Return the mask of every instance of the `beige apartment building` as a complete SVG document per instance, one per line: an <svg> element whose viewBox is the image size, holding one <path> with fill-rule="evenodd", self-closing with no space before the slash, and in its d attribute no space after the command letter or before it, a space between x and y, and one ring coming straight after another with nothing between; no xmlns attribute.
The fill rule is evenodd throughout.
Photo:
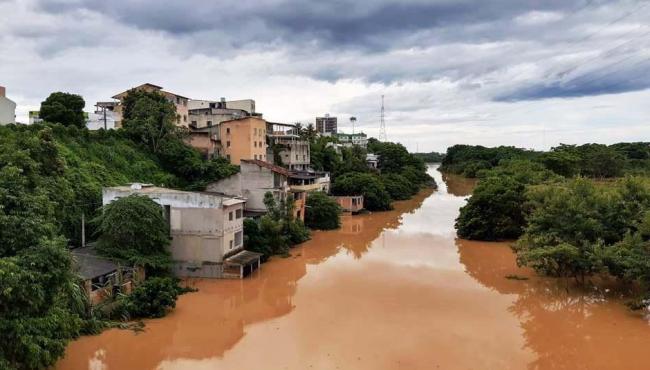
<svg viewBox="0 0 650 370"><path fill-rule="evenodd" d="M185 127L189 127L189 110L188 106L189 98L173 93L166 91L160 86L149 83L146 83L122 92L112 97L120 102L124 99L130 90L137 90L151 92L157 92L168 98L166 99L175 105L177 114L176 123L177 126ZM122 109L123 109L122 105L118 103L110 107L112 112L114 112L115 120L115 128L122 127ZM109 105L105 102L99 102L98 104Z"/></svg>
<svg viewBox="0 0 650 370"><path fill-rule="evenodd" d="M0 125L7 124L15 124L15 117L16 103L6 97L6 90L4 86L0 86Z"/></svg>
<svg viewBox="0 0 650 370"><path fill-rule="evenodd" d="M233 164L239 165L242 160L256 160L267 161L266 127L267 129L266 121L260 117L252 117L245 117L222 122L219 126L219 144L218 155L225 157Z"/></svg>
<svg viewBox="0 0 650 370"><path fill-rule="evenodd" d="M149 197L160 205L168 222L172 240L170 250L174 263L173 272L180 277L204 277L209 278L242 277L258 268L260 255L243 250L243 215L245 200L207 193L182 191L157 187L145 184L134 184L127 186L104 188L102 193L104 206L116 199L136 194Z"/></svg>

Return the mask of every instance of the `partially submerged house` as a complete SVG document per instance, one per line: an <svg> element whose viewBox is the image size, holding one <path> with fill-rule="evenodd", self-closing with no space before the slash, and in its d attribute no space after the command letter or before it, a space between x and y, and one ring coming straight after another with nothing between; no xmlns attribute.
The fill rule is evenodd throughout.
<svg viewBox="0 0 650 370"><path fill-rule="evenodd" d="M348 213L355 214L361 212L364 208L364 197L361 195L355 195L353 196L334 196L335 201L339 204L343 212Z"/></svg>
<svg viewBox="0 0 650 370"><path fill-rule="evenodd" d="M127 266L121 265L107 258L98 255L93 246L87 246L85 247L72 249L71 252L73 256L75 272L83 279L83 287L92 304L97 304L119 293L127 294L131 292L137 283L144 280L144 269L133 266Z"/></svg>
<svg viewBox="0 0 650 370"><path fill-rule="evenodd" d="M195 277L216 278L235 277L232 271L234 267L243 272L239 276L245 276L244 271L252 272L259 267L261 254L245 251L243 247L243 216L245 200L240 198L228 197L206 192L190 192L151 186L143 184L134 184L130 186L113 187L103 189L103 205L108 204L116 199L134 194L147 196L160 205L168 222L172 240L170 250L174 264L173 270L176 275L182 277Z"/></svg>

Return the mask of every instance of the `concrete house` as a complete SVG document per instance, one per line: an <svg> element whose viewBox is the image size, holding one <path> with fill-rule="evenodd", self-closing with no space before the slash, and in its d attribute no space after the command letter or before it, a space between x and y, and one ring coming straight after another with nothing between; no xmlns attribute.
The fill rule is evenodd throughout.
<svg viewBox="0 0 650 370"><path fill-rule="evenodd" d="M336 136L339 141L343 146L350 147L355 146L359 146L363 148L367 148L368 141L366 133L361 133L349 134L341 133L337 133Z"/></svg>
<svg viewBox="0 0 650 370"><path fill-rule="evenodd" d="M249 252L243 249L243 222L244 200L207 193L182 191L139 184L129 186L113 187L103 189L103 205L108 204L116 199L136 194L149 197L161 206L169 225L172 240L170 250L174 263L174 273L181 277L198 277L215 278L242 277L258 268L261 254Z"/></svg>
<svg viewBox="0 0 650 370"><path fill-rule="evenodd" d="M304 190L298 189L293 190L289 184L289 179L293 174L285 168L260 160L242 160L240 163L240 172L227 178L211 184L205 189L209 192L213 192L236 197L242 197L246 199L245 209L248 216L254 216L261 215L267 212L266 206L264 204L264 197L267 192L271 192L277 202L287 199L290 194L293 196L295 209L293 216L304 221L306 193Z"/></svg>
<svg viewBox="0 0 650 370"><path fill-rule="evenodd" d="M279 123L268 122L267 130L270 143L280 148L279 155L282 165L293 171L306 171L310 169L310 145L308 141L303 139L295 133L297 131L295 125Z"/></svg>
<svg viewBox="0 0 650 370"><path fill-rule="evenodd" d="M74 262L73 269L84 281L83 287L85 292L89 298L91 303L97 304L119 293L123 294L127 294L131 292L137 283L143 281L145 276L144 269L133 266L122 266L107 258L101 256L97 254L93 246L71 249Z"/></svg>
<svg viewBox="0 0 650 370"><path fill-rule="evenodd" d="M6 97L6 88L0 85L0 125L9 124L15 124L15 119L16 103Z"/></svg>

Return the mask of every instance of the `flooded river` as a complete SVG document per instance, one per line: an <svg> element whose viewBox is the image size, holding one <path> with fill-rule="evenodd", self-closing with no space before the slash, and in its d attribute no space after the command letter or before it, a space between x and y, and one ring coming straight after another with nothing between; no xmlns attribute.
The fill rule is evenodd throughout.
<svg viewBox="0 0 650 370"><path fill-rule="evenodd" d="M345 218L341 230L314 233L313 239L292 251L292 257L274 259L248 279L241 281L191 281L200 291L181 296L174 312L162 319L148 321L144 333L111 329L98 336L82 338L70 344L65 357L56 367L61 370L205 370L209 369L262 370L352 369L356 370L417 369L650 369L650 326L646 318L628 311L612 293L577 290L565 282L535 277L530 271L517 268L514 257L506 243L467 242L456 238L453 223L473 184L463 178L442 175L431 166L430 171L441 187L437 192L425 191L409 201L396 203L394 211ZM509 275L516 275L529 280L505 279Z"/></svg>

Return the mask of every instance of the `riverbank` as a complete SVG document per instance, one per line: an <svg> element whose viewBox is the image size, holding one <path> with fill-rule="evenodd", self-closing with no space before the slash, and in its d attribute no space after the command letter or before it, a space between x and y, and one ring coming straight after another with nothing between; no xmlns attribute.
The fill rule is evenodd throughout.
<svg viewBox="0 0 650 370"><path fill-rule="evenodd" d="M606 292L578 292L555 279L537 278L530 270L518 268L507 243L468 242L456 239L453 223L472 185L459 177L441 174L431 167L430 172L440 184L438 192L424 191L411 200L395 203L395 210L344 218L341 230L314 233L311 240L292 250L292 258L275 258L249 279L241 281L194 280L193 284L201 291L180 297L175 311L163 319L149 320L143 333L112 329L98 336L82 338L70 344L65 357L56 367L62 370L93 369L176 369L376 369L487 368L491 369L554 368L643 368L639 363L650 343L648 322L629 311ZM522 276L529 280L505 279L507 275Z"/></svg>

